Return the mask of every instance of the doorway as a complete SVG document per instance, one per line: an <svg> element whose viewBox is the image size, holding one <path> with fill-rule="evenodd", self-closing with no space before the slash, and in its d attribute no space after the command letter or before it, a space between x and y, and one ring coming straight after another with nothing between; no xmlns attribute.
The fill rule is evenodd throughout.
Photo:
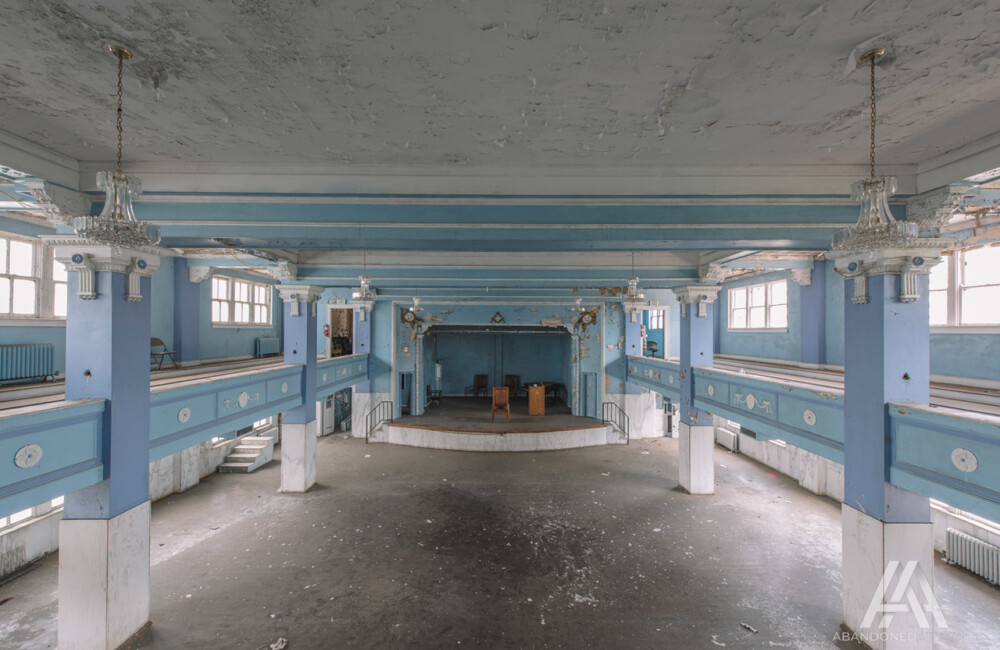
<svg viewBox="0 0 1000 650"><path fill-rule="evenodd" d="M597 373L585 372L582 375L582 392L583 416L597 419L598 415Z"/></svg>
<svg viewBox="0 0 1000 650"><path fill-rule="evenodd" d="M325 329L326 347L327 356L335 357L353 354L353 309L347 308L339 308L331 306L328 311L327 325Z"/></svg>

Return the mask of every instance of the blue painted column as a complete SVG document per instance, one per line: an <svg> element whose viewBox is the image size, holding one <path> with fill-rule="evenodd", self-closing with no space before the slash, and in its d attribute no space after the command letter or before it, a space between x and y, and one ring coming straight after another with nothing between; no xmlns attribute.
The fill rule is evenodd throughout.
<svg viewBox="0 0 1000 650"><path fill-rule="evenodd" d="M424 415L426 400L426 391L424 379L425 370L423 360L423 350L425 334L423 328L418 326L414 343L414 372L412 400L414 415Z"/></svg>
<svg viewBox="0 0 1000 650"><path fill-rule="evenodd" d="M211 267L191 267L185 258L179 257L174 259L174 348L179 365L196 365L200 359L201 282L211 276Z"/></svg>
<svg viewBox="0 0 1000 650"><path fill-rule="evenodd" d="M928 269L939 261L939 248L887 250L875 256L843 254L836 259L836 271L845 276L845 415L844 423L845 495L842 508L843 536L843 601L845 625L857 633L880 636L874 646L885 648L932 648L934 622L940 611L911 611L909 596L912 590L921 605L936 606L936 601L928 604L923 586L932 589L933 537L928 498L890 485L887 478L893 451L893 433L888 426L887 405L891 402L928 403L929 394L929 352ZM884 613L892 612L887 627L881 627ZM907 583L901 583L903 575L911 574Z"/></svg>
<svg viewBox="0 0 1000 650"><path fill-rule="evenodd" d="M150 593L149 574L149 541L150 507L148 487L150 404L149 342L151 325L150 275L161 265L158 249L118 250L86 243L74 237L53 239L55 257L69 268L65 391L67 400L96 398L108 400L100 451L103 464L104 481L66 495L60 528L59 607L58 634L61 647L100 648L120 646L133 636L148 630Z"/></svg>
<svg viewBox="0 0 1000 650"><path fill-rule="evenodd" d="M283 302L283 338L284 360L285 364L301 364L303 368L302 390L303 404L283 413L281 432L281 492L305 492L316 483L316 440L318 435L316 418L317 328L316 303L323 291L322 287L306 285L278 284L277 288Z"/></svg>
<svg viewBox="0 0 1000 650"><path fill-rule="evenodd" d="M790 284L793 282L799 285L800 305L799 321L800 335L800 360L807 363L826 364L826 262L817 262L812 269L796 269L789 272Z"/></svg>
<svg viewBox="0 0 1000 650"><path fill-rule="evenodd" d="M695 285L672 289L678 298L681 307L680 322L680 375L679 474L679 485L691 494L712 494L714 490L714 430L712 414L694 408L694 367L709 367L713 366L715 301L720 290L719 285Z"/></svg>
<svg viewBox="0 0 1000 650"><path fill-rule="evenodd" d="M642 350L641 343L642 311L629 313L626 309L624 316L625 338L624 347L626 356L642 356ZM625 395L639 394L642 392L639 387L629 382L627 374L625 374ZM628 398L626 398L626 412L628 412ZM623 364L623 368L627 367L627 364Z"/></svg>

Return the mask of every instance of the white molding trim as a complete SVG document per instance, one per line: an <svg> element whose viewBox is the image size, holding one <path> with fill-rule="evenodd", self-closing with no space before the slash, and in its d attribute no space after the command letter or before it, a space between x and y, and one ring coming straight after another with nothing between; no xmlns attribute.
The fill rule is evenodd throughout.
<svg viewBox="0 0 1000 650"><path fill-rule="evenodd" d="M423 230L487 229L528 230L654 230L668 227L672 229L717 230L721 228L732 227L749 230L771 229L776 230L805 229L841 229L851 224L844 222L783 223L779 222L735 223L727 222L641 223L532 223L478 222L473 223L427 222L407 222L311 221L280 221L268 220L252 221L238 220L145 220L141 223L159 226L210 227L228 226L245 228L254 227L339 229L388 229L393 228Z"/></svg>
<svg viewBox="0 0 1000 650"><path fill-rule="evenodd" d="M22 318L0 317L0 327L6 326L29 327L66 327L66 318L49 318L27 317Z"/></svg>
<svg viewBox="0 0 1000 650"><path fill-rule="evenodd" d="M1000 131L991 135L923 162L916 166L916 187L914 192L903 191L902 193L922 193L963 180L985 171L997 168L1000 163Z"/></svg>
<svg viewBox="0 0 1000 650"><path fill-rule="evenodd" d="M3 160L3 164L36 177L45 179L71 189L79 189L81 169L78 161L8 132L0 130L0 160ZM104 167L110 169L114 167Z"/></svg>
<svg viewBox="0 0 1000 650"><path fill-rule="evenodd" d="M1000 325L932 325L930 328L930 334L993 334L1000 335Z"/></svg>

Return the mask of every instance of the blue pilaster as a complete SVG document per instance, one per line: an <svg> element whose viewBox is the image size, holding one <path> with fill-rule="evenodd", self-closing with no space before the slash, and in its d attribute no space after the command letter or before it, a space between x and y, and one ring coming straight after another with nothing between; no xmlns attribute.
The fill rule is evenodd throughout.
<svg viewBox="0 0 1000 650"><path fill-rule="evenodd" d="M148 500L149 424L149 398L150 278L141 278L142 300L126 301L127 284L125 273L98 271L95 275L96 298L84 300L78 297L79 273L70 273L68 281L68 309L66 325L66 399L103 398L109 401L104 423L102 450L105 481L65 496L64 514L65 519L110 519Z"/></svg>
<svg viewBox="0 0 1000 650"><path fill-rule="evenodd" d="M285 295L285 287L279 285L283 299L283 340L284 360L286 364L303 364L302 394L304 395L304 404L285 412L282 420L289 424L306 424L316 419L316 405L317 341L317 319L314 301L299 300L302 295L293 293L290 301Z"/></svg>
<svg viewBox="0 0 1000 650"><path fill-rule="evenodd" d="M630 314L626 313L623 315L625 328L625 354L629 356L642 356L641 339L642 318L640 314ZM627 375L625 378L625 394L637 394L641 393L641 389L637 386L627 381ZM626 367L624 363L622 368Z"/></svg>
<svg viewBox="0 0 1000 650"><path fill-rule="evenodd" d="M714 304L703 305L706 311L705 316L698 316L698 307L692 303L685 306L680 319L680 357L681 379L680 414L681 422L691 425L712 425L712 415L693 407L694 388L692 367L709 367L713 366L714 330L713 313L716 309Z"/></svg>
<svg viewBox="0 0 1000 650"><path fill-rule="evenodd" d="M416 339L414 342L414 364L413 397L412 401L413 405L413 415L423 415L425 406L426 392L424 377L423 349L425 334L418 329Z"/></svg>
<svg viewBox="0 0 1000 650"><path fill-rule="evenodd" d="M918 275L919 298L912 302L899 302L899 274L881 274L868 277L868 304L854 304L854 280L845 281L845 409L844 432L845 476L845 504L870 516L888 522L928 521L926 498L889 486L887 475L891 453L887 412L888 402L927 403L929 398L929 338L928 275Z"/></svg>
<svg viewBox="0 0 1000 650"><path fill-rule="evenodd" d="M174 348L178 362L185 362L196 361L200 359L200 283L191 281L189 267L186 258L174 258Z"/></svg>
<svg viewBox="0 0 1000 650"><path fill-rule="evenodd" d="M362 311L355 308L354 315L353 342L353 352L356 354L366 354L371 352L371 346L372 323L373 313L365 314L364 320L362 320ZM354 386L353 391L360 393L367 393L371 392L371 381L365 381Z"/></svg>
<svg viewBox="0 0 1000 650"><path fill-rule="evenodd" d="M811 272L811 283L799 285L800 301L800 333L801 347L800 360L807 363L825 364L826 358L826 262L817 262Z"/></svg>

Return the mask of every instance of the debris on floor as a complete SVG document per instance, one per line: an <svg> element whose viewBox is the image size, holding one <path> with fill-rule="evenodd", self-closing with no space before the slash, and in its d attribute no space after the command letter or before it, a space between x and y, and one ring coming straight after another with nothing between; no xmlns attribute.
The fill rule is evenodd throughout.
<svg viewBox="0 0 1000 650"><path fill-rule="evenodd" d="M747 630L754 634L755 634L759 633L757 629L744 622L741 622L741 627L742 627Z"/></svg>

